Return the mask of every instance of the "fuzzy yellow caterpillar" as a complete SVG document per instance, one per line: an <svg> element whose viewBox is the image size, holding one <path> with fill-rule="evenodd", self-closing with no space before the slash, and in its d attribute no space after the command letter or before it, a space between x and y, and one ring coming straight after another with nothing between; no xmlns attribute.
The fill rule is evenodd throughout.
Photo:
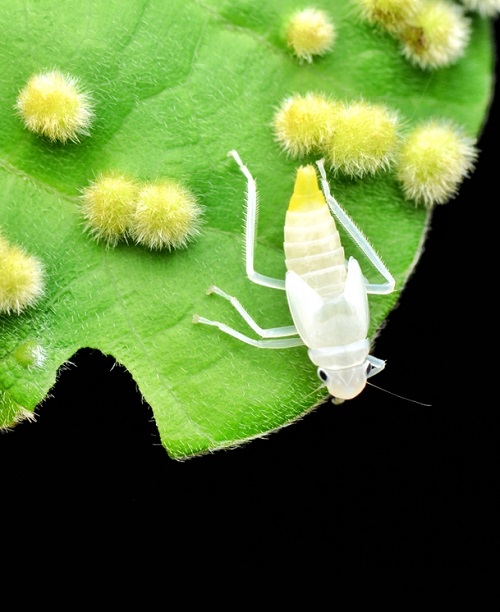
<svg viewBox="0 0 500 612"><path fill-rule="evenodd" d="M84 189L82 195L82 211L87 223L86 228L97 240L106 242L109 246L114 246L121 240L126 238L132 216L135 210L138 188L136 182L117 172L112 171L99 175L97 179Z"/></svg>
<svg viewBox="0 0 500 612"><path fill-rule="evenodd" d="M295 158L314 152L319 152L324 142L330 135L331 126L337 111L341 107L340 103L332 101L324 95L310 92L303 95L294 95L286 98L277 110L273 120L273 126L276 140L287 154Z"/></svg>
<svg viewBox="0 0 500 612"><path fill-rule="evenodd" d="M401 149L397 165L397 177L401 184L405 197L428 207L445 203L455 195L462 180L471 172L478 153L475 145L475 141L464 134L462 129L448 121L440 120L431 120L417 125L408 135Z"/></svg>
<svg viewBox="0 0 500 612"><path fill-rule="evenodd" d="M424 69L434 69L449 65L453 63L463 56L470 38L470 20L465 16L463 7L447 0L422 0L417 12L400 33L399 37L402 45L402 52L409 61Z"/></svg>
<svg viewBox="0 0 500 612"><path fill-rule="evenodd" d="M332 127L327 136L323 145L327 163L338 171L352 177L359 177L389 168L394 161L399 143L399 118L397 112L382 105L374 104L363 101L359 101L343 105L342 109L336 113Z"/></svg>
<svg viewBox="0 0 500 612"><path fill-rule="evenodd" d="M164 180L151 183L147 183L140 188L137 198L135 209L130 222L130 235L137 243L154 250L166 248L168 249L184 247L193 238L198 235L201 219L202 208L197 202L193 194L185 187L173 180Z"/></svg>
<svg viewBox="0 0 500 612"><path fill-rule="evenodd" d="M52 141L58 141L64 143L68 141L78 142L81 136L88 135L93 116L92 102L89 94L81 89L78 79L72 76L54 70L33 75L19 94L16 103L15 108L22 119L27 129Z"/></svg>
<svg viewBox="0 0 500 612"><path fill-rule="evenodd" d="M336 35L336 31L332 21L324 11L313 8L305 8L294 13L289 19L286 30L286 41L288 45L299 60L311 63L314 56L321 56L330 51L335 41Z"/></svg>
<svg viewBox="0 0 500 612"><path fill-rule="evenodd" d="M36 258L28 254L21 248L13 245L0 235L0 314L19 314L26 308L33 305L44 292L44 273L42 263Z"/></svg>

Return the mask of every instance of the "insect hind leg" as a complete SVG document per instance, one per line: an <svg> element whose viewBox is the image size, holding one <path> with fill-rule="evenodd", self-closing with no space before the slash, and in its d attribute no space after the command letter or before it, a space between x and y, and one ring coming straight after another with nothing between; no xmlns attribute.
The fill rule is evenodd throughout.
<svg viewBox="0 0 500 612"><path fill-rule="evenodd" d="M329 207L333 214L368 259L371 264L380 274L384 278L386 282L382 283L366 283L366 292L372 294L389 294L393 292L395 287L395 279L358 226L338 203L331 193L327 179L323 159L319 159L316 163L320 173L322 187L325 198Z"/></svg>

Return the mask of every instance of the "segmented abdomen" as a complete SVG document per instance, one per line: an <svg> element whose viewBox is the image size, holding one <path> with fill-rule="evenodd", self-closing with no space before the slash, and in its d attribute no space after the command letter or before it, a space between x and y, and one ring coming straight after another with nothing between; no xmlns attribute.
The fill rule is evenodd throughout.
<svg viewBox="0 0 500 612"><path fill-rule="evenodd" d="M287 269L295 272L299 275L320 295L324 297L334 297L343 292L346 278L345 254L335 222L326 203L325 205L311 210L288 211L286 215L284 234L284 246L286 265Z"/></svg>

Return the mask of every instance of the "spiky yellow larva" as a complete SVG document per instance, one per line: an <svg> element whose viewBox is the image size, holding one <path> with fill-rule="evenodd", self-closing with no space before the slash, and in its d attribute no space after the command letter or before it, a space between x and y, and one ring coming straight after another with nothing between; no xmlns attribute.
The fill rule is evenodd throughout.
<svg viewBox="0 0 500 612"><path fill-rule="evenodd" d="M461 128L448 121L433 119L418 125L410 132L402 145L397 164L397 176L406 198L412 200L417 204L423 204L427 207L431 207L436 204L444 204L456 194L459 186L463 179L470 174L473 169L478 153L473 139L466 136Z"/></svg>
<svg viewBox="0 0 500 612"><path fill-rule="evenodd" d="M337 112L329 137L324 144L325 160L337 171L352 177L361 177L367 174L373 174L381 170L388 169L394 161L399 143L399 117L397 112L383 105L369 103L365 101L356 101L343 105L341 110Z"/></svg>
<svg viewBox="0 0 500 612"><path fill-rule="evenodd" d="M0 235L0 314L19 314L26 308L34 305L44 292L44 271L42 263L35 257L27 253L21 248L11 244Z"/></svg>
<svg viewBox="0 0 500 612"><path fill-rule="evenodd" d="M332 21L325 11L310 7L295 12L289 19L287 24L285 36L287 44L292 50L296 57L301 61L312 62L315 56L322 56L332 49L334 43L336 38L336 30Z"/></svg>
<svg viewBox="0 0 500 612"><path fill-rule="evenodd" d="M399 33L403 54L409 61L423 69L435 69L452 64L462 57L469 42L471 33L470 20L466 17L462 6L446 0L421 0L421 3L415 15Z"/></svg>
<svg viewBox="0 0 500 612"><path fill-rule="evenodd" d="M82 213L86 220L86 228L95 239L106 242L110 246L114 246L121 240L126 238L132 216L134 212L139 188L135 181L120 173L112 171L101 174L87 187L82 190Z"/></svg>
<svg viewBox="0 0 500 612"><path fill-rule="evenodd" d="M152 183L147 183L140 188L135 209L130 222L129 233L136 243L143 245L152 250L181 248L187 246L187 243L199 234L203 209L197 202L195 196L185 187L176 181L172 180L162 180Z"/></svg>
<svg viewBox="0 0 500 612"><path fill-rule="evenodd" d="M324 141L328 138L337 110L341 107L340 103L331 100L323 94L309 92L304 95L297 94L286 98L275 113L273 123L275 138L285 152L295 158L312 153L318 153L322 148Z"/></svg>
<svg viewBox="0 0 500 612"><path fill-rule="evenodd" d="M16 111L22 119L27 129L54 142L58 141L64 143L68 141L78 142L81 136L87 136L93 117L93 105L90 94L82 89L78 79L57 70L35 74L31 77L19 94L15 106Z"/></svg>

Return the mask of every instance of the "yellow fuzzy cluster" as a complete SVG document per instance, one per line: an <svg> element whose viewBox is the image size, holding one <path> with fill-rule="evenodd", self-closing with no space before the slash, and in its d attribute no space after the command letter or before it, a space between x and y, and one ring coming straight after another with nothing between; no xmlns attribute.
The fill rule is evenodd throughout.
<svg viewBox="0 0 500 612"><path fill-rule="evenodd" d="M450 65L462 57L469 42L471 25L463 6L449 0L357 0L362 18L384 29L400 42L402 54L411 62L422 69L434 69Z"/></svg>
<svg viewBox="0 0 500 612"><path fill-rule="evenodd" d="M115 246L120 240L125 239L129 228L131 218L135 209L135 204L137 199L138 187L135 181L119 173L113 171L99 175L97 179L83 190L82 201L82 212L87 221L87 228L96 239L104 241L111 246Z"/></svg>
<svg viewBox="0 0 500 612"><path fill-rule="evenodd" d="M34 305L44 292L44 273L42 264L37 258L28 254L21 248L11 244L0 235L0 314L19 314L26 308Z"/></svg>
<svg viewBox="0 0 500 612"><path fill-rule="evenodd" d="M303 96L297 95L285 99L275 114L273 124L276 139L286 153L296 158L310 153L322 155L333 169L352 177L360 177L389 167L395 158L399 139L398 131L399 120L396 112L384 106L363 101L344 103L330 99L320 94L309 93Z"/></svg>
<svg viewBox="0 0 500 612"><path fill-rule="evenodd" d="M470 173L477 155L474 140L467 137L459 127L448 121L433 119L419 124L402 136L401 121L397 112L383 105L370 103L362 100L349 103L341 103L320 94L309 93L286 98L275 114L273 123L275 138L285 152L293 158L299 158L311 154L323 157L332 169L351 178L359 178L385 170L394 169L405 197L428 207L448 201L456 192L461 181Z"/></svg>
<svg viewBox="0 0 500 612"><path fill-rule="evenodd" d="M419 124L409 133L402 146L397 164L397 177L402 187L405 197L428 207L445 203L455 195L462 180L471 173L477 156L477 151L474 140L467 137L459 127L448 121L432 119Z"/></svg>
<svg viewBox="0 0 500 612"><path fill-rule="evenodd" d="M94 238L114 247L120 240L126 240L130 237L134 241L151 249L168 249L184 247L193 238L199 234L200 221L202 210L193 194L185 187L176 181L166 179L154 182L141 184L119 173L110 172L102 174L82 192L82 212L86 220L86 228Z"/></svg>
<svg viewBox="0 0 500 612"><path fill-rule="evenodd" d="M324 147L325 158L332 168L336 169L351 177L361 177L367 174L373 174L379 171L388 169L394 161L399 143L399 118L397 113L383 105L370 103L362 101L342 105L336 115L334 123Z"/></svg>
<svg viewBox="0 0 500 612"><path fill-rule="evenodd" d="M68 141L78 142L81 135L88 135L93 116L92 102L89 94L82 90L77 79L55 70L50 72L33 75L19 94L16 102L15 109L22 119L27 129L54 142L58 141L64 143Z"/></svg>
<svg viewBox="0 0 500 612"><path fill-rule="evenodd" d="M276 112L274 118L273 123L276 139L285 151L293 157L298 157L321 151L325 143L330 137L331 126L338 111L341 107L341 103L336 102L321 94L307 93L303 95L296 95L286 98Z"/></svg>
<svg viewBox="0 0 500 612"><path fill-rule="evenodd" d="M144 185L139 191L136 206L131 219L129 230L130 234L136 243L145 245L151 249L174 248L184 247L190 239L199 234L199 225L201 209L191 192L175 181L164 180Z"/></svg>
<svg viewBox="0 0 500 612"><path fill-rule="evenodd" d="M291 16L287 24L285 36L287 44L292 50L295 55L301 62L305 61L311 63L314 56L322 56L332 49L336 36L336 31L333 23L329 17L324 11L314 8L306 8L297 11Z"/></svg>

